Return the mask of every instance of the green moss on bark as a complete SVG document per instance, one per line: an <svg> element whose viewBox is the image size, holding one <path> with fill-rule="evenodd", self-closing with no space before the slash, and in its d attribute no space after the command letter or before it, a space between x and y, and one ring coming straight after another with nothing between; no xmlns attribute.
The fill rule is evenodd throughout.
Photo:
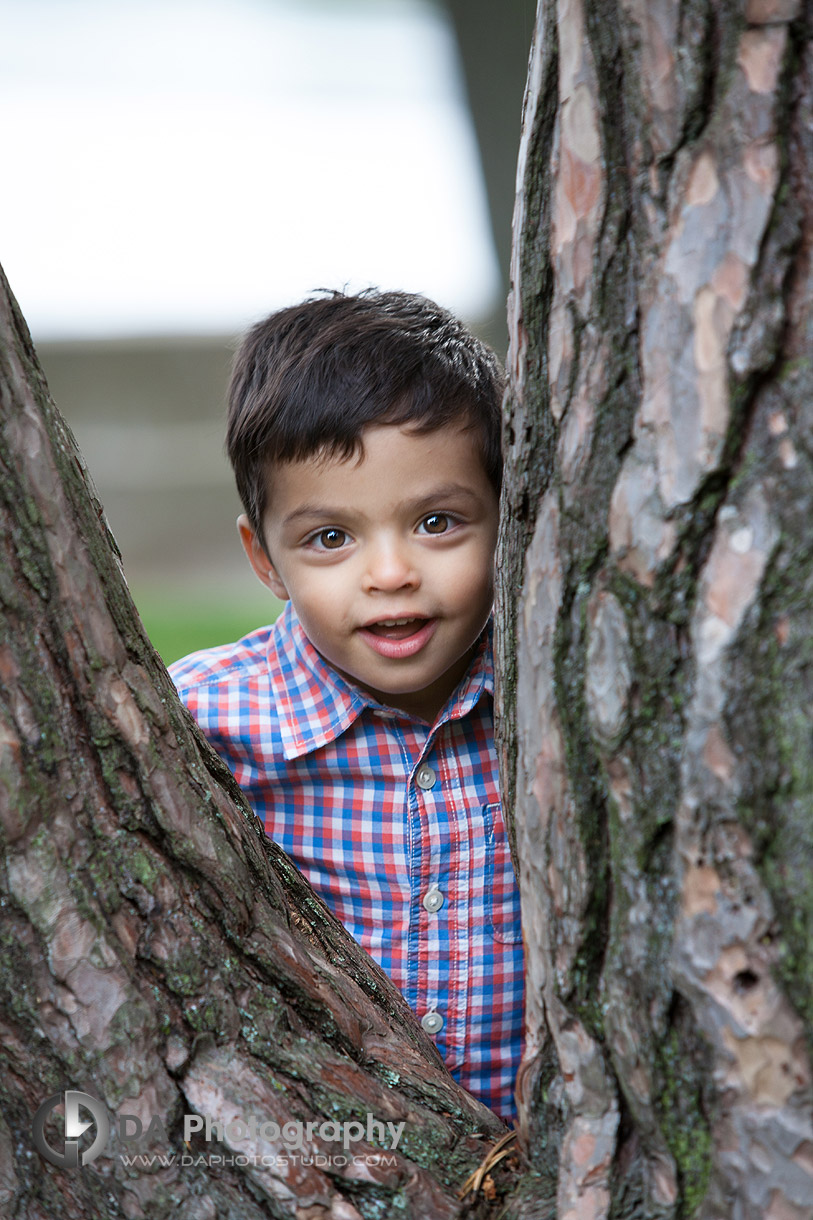
<svg viewBox="0 0 813 1220"><path fill-rule="evenodd" d="M658 1048L656 1057L657 1103L662 1132L676 1165L679 1185L678 1220L688 1220L695 1215L706 1194L712 1170L712 1136L709 1109L711 1103L709 1095L711 1062L708 1049L697 1034L692 1014L684 1003L676 998L668 1035Z"/></svg>

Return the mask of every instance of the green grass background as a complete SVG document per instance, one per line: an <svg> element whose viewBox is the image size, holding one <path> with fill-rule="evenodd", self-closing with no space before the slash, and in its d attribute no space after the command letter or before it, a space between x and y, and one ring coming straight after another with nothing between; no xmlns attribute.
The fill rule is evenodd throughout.
<svg viewBox="0 0 813 1220"><path fill-rule="evenodd" d="M150 640L167 665L193 651L236 641L256 628L274 621L284 605L268 593L240 599L237 603L231 594L219 590L195 592L193 596L189 591L170 592L156 589L133 589L133 596Z"/></svg>

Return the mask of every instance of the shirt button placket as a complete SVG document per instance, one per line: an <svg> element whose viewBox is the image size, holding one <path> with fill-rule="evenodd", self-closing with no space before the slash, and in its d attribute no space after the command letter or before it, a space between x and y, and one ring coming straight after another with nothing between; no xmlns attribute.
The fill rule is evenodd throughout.
<svg viewBox="0 0 813 1220"><path fill-rule="evenodd" d="M437 777L435 771L426 762L418 767L415 776L416 785L423 791L430 791L435 785ZM422 904L428 912L435 913L443 906L444 897L439 890L437 883L432 883L422 898ZM440 1033L444 1026L444 1018L437 1012L433 1010L424 1014L421 1020L422 1027L428 1034L433 1035Z"/></svg>

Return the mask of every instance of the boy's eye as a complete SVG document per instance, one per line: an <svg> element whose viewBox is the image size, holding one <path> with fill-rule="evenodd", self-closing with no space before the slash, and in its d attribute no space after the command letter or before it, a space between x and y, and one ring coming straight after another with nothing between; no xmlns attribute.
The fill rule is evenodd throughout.
<svg viewBox="0 0 813 1220"><path fill-rule="evenodd" d="M323 549L337 549L343 546L347 540L347 536L344 531L334 528L328 528L320 531L311 537L310 542Z"/></svg>
<svg viewBox="0 0 813 1220"><path fill-rule="evenodd" d="M423 519L421 525L425 533L434 535L441 534L449 528L450 522L450 518L445 514L431 514Z"/></svg>

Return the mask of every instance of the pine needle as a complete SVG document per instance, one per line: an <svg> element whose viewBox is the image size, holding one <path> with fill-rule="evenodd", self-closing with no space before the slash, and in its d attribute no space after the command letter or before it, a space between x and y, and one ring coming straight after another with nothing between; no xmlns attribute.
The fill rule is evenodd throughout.
<svg viewBox="0 0 813 1220"><path fill-rule="evenodd" d="M472 1172L458 1193L458 1197L462 1199L469 1193L477 1193L482 1189L484 1180L493 1168L513 1151L511 1144L516 1140L517 1132L514 1130L509 1132L493 1145L475 1171Z"/></svg>

